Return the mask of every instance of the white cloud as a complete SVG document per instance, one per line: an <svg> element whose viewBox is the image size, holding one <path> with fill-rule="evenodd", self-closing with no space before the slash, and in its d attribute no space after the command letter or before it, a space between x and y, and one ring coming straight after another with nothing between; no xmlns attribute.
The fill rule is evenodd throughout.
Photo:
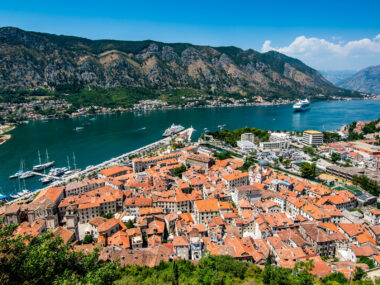
<svg viewBox="0 0 380 285"><path fill-rule="evenodd" d="M295 39L290 45L276 48L271 46L271 41L267 40L263 43L262 52L273 50L286 54L286 55L298 58L308 64L318 69L359 69L371 65L380 64L380 33L375 38L371 39L366 38L352 41L335 43L321 38L300 36Z"/></svg>

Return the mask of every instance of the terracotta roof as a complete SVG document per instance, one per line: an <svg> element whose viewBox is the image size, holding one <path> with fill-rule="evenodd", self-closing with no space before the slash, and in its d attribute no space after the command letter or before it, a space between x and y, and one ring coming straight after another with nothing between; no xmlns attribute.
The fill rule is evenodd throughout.
<svg viewBox="0 0 380 285"><path fill-rule="evenodd" d="M56 237L59 236L63 239L64 243L67 243L73 238L74 234L75 233L63 227L59 226L53 231L53 235Z"/></svg>
<svg viewBox="0 0 380 285"><path fill-rule="evenodd" d="M205 200L199 200L195 201L196 208L197 208L199 212L218 212L219 208L217 199L207 199Z"/></svg>

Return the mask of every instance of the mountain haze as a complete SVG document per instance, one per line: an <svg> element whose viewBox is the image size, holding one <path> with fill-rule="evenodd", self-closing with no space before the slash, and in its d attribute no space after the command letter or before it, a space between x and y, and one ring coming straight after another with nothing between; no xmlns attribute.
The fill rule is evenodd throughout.
<svg viewBox="0 0 380 285"><path fill-rule="evenodd" d="M27 89L44 88L53 89L59 85L66 84L85 86L98 86L103 88L122 87L158 89L188 88L230 93L238 93L249 96L257 95L290 98L321 95L354 96L358 94L334 86L318 72L298 60L273 51L261 53L251 49L245 50L235 47L220 47L200 46L184 43L165 43L147 40L139 41L91 40L83 38L26 31L11 27L0 28L0 88L23 88Z"/></svg>
<svg viewBox="0 0 380 285"><path fill-rule="evenodd" d="M375 66L371 66L366 68L362 70L350 77L337 83L338 86L348 89L366 93L380 95L380 65Z"/></svg>

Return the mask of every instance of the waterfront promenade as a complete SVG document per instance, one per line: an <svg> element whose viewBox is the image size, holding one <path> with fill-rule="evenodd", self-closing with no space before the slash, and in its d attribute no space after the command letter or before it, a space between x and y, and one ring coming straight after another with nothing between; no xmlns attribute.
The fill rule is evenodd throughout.
<svg viewBox="0 0 380 285"><path fill-rule="evenodd" d="M144 153L146 154L164 146L169 146L171 142L172 137L167 137L132 151L126 153L114 158L112 158L97 165L93 166L89 166L85 169L81 171L77 172L58 181L52 183L47 186L37 190L29 194L17 199L11 201L6 204L11 204L16 203L20 201L27 200L34 196L34 195L47 188L52 187L57 187L62 186L73 180L78 179L81 177L86 176L94 172L100 171L103 168L122 163L125 163L129 161L131 156L138 156ZM190 127L190 128L184 130L177 134L186 134L187 141L191 141L191 138L195 128ZM38 175L42 175L39 172Z"/></svg>

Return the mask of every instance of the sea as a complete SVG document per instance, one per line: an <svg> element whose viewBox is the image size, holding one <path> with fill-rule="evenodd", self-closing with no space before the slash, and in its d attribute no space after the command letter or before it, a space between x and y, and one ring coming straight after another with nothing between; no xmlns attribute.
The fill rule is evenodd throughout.
<svg viewBox="0 0 380 285"><path fill-rule="evenodd" d="M380 118L380 100L352 100L350 101L324 101L311 104L311 110L300 113L294 113L291 105L256 106L161 110L81 117L69 119L62 119L42 121L32 121L28 124L24 124L11 131L12 138L0 146L0 193L8 195L26 188L32 191L43 188L38 176L22 181L15 179L10 180L9 176L19 170L22 160L26 169L31 170L33 166L39 163L38 151L40 152L42 162L46 161L48 155L50 160L55 160L55 167L85 168L90 165L94 165L161 139L163 131L174 123L188 127L192 126L196 130L193 135L194 141L204 132L218 130L221 126L230 130L247 126L268 130L298 130L313 129L323 131L336 129L344 124L360 120L372 120ZM77 127L84 127L80 130L76 130Z"/></svg>

